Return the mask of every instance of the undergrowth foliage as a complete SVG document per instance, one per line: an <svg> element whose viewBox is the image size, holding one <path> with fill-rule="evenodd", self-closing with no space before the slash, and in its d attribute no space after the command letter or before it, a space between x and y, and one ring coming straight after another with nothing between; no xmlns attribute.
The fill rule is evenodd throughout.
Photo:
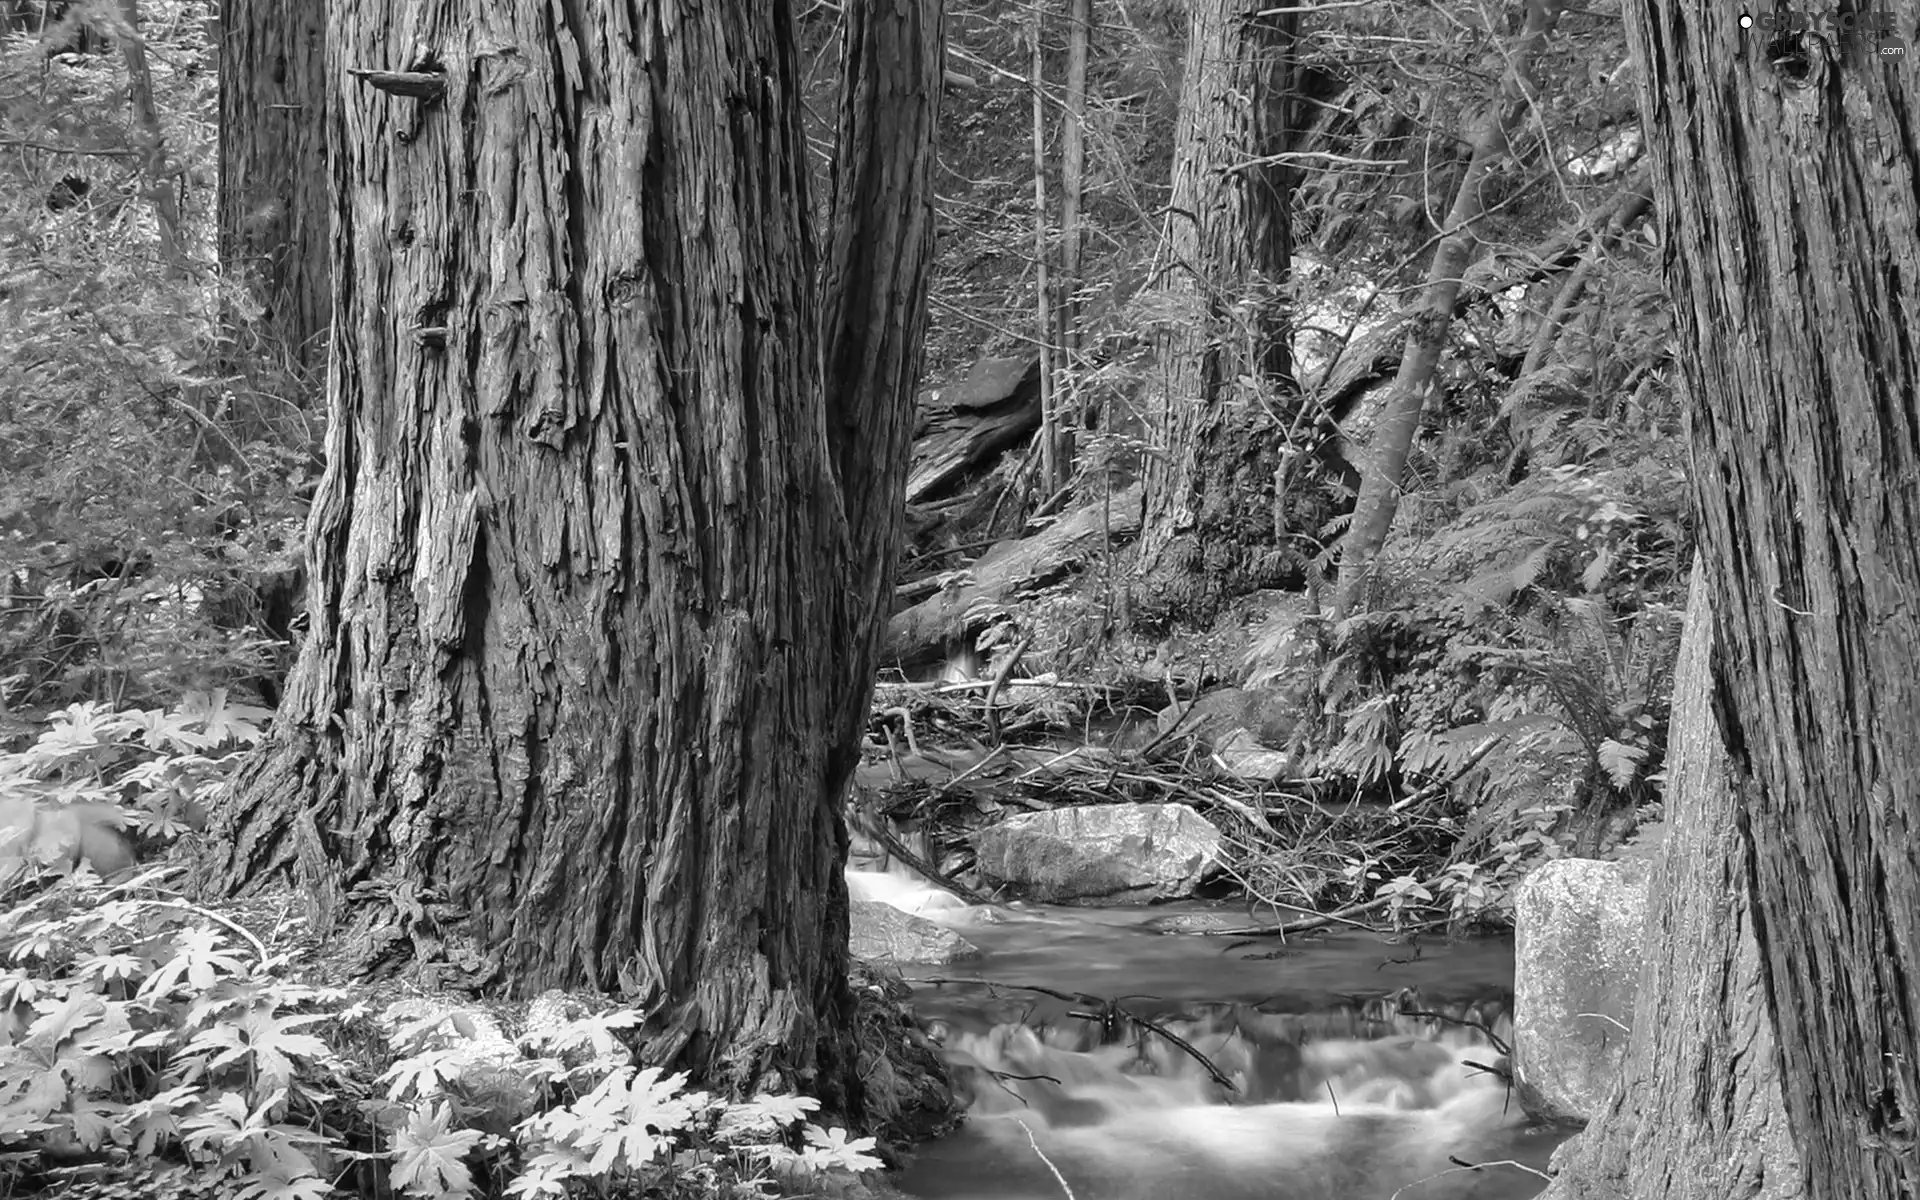
<svg viewBox="0 0 1920 1200"><path fill-rule="evenodd" d="M44 28L0 18L0 338L0 596L0 738L21 733L7 710L35 713L80 699L143 704L184 689L226 685L270 671L286 631L267 633L256 596L261 576L297 567L300 523L318 441L311 383L254 341L247 290L214 268L215 87L209 0L147 0L134 27L120 4L88 0Z"/></svg>
<svg viewBox="0 0 1920 1200"><path fill-rule="evenodd" d="M1368 608L1340 621L1277 619L1254 637L1248 656L1249 686L1297 688L1304 713L1294 737L1299 774L1326 790L1376 798L1386 806L1366 830L1333 826L1283 852L1252 852L1247 872L1256 889L1304 901L1378 902L1396 925L1459 924L1504 914L1512 887L1538 862L1567 852L1598 853L1634 821L1659 811L1672 678L1682 621L1680 566L1687 558L1683 482L1669 456L1650 453L1618 469L1595 464L1554 466L1495 498L1468 504L1417 539L1404 538L1376 571Z"/></svg>
<svg viewBox="0 0 1920 1200"><path fill-rule="evenodd" d="M636 1063L620 1035L641 1020L632 1010L595 1011L553 992L547 1019L509 1040L486 1014L441 1009L376 1013L344 991L301 982L297 963L229 916L195 905L166 885L175 868L131 869L135 852L151 852L190 828L269 714L216 693L191 696L170 710L120 711L78 704L58 715L30 749L0 756L0 895L10 906L0 920L0 1177L9 1194L201 1195L250 1200L306 1200L338 1193L430 1197L621 1195L767 1195L776 1174L877 1168L872 1142L805 1122L817 1103L801 1096L761 1096L740 1104L688 1089L686 1078ZM103 862L120 877L108 884L93 869Z"/></svg>

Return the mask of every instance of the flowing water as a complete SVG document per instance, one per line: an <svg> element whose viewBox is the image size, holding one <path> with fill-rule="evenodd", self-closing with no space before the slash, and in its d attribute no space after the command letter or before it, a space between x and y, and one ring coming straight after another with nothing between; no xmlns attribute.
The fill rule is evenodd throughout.
<svg viewBox="0 0 1920 1200"><path fill-rule="evenodd" d="M953 927L984 952L981 958L950 967L908 967L918 1013L932 1022L970 1113L960 1131L923 1149L897 1183L911 1195L938 1200L1524 1200L1542 1190L1542 1178L1509 1163L1542 1169L1561 1136L1530 1130L1502 1080L1482 1068L1504 1065L1488 1034L1510 1041L1511 943L1500 938L1409 946L1358 933L1290 941L1197 935L1181 930L1251 923L1237 910L1196 903L1147 909L973 908L898 873L849 871L851 890Z"/></svg>

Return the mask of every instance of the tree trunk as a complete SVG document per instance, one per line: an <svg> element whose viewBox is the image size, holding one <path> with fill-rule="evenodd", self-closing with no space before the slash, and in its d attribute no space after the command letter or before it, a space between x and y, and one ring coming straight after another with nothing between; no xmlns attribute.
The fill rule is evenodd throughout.
<svg viewBox="0 0 1920 1200"><path fill-rule="evenodd" d="M1052 396L1054 413L1055 459L1061 466L1061 476L1050 491L1066 485L1076 473L1077 432L1083 420L1080 393L1079 291L1082 285L1081 262L1084 236L1082 213L1085 191L1088 66L1092 28L1092 0L1068 0L1068 42L1061 138L1061 239L1053 342L1057 349Z"/></svg>
<svg viewBox="0 0 1920 1200"><path fill-rule="evenodd" d="M1277 9L1261 0L1197 0L1192 7L1180 109L1168 240L1172 264L1159 358L1164 379L1153 421L1165 447L1147 458L1147 507L1139 555L1142 582L1135 609L1149 623L1177 615L1202 624L1228 599L1298 573L1299 555L1289 556L1275 508L1286 434L1297 399L1291 372L1288 325L1277 293L1290 271L1290 178L1275 156L1285 150L1298 8Z"/></svg>
<svg viewBox="0 0 1920 1200"><path fill-rule="evenodd" d="M1049 235L1046 177L1046 144L1044 51L1045 5L1035 0L1030 15L1031 158L1034 202L1033 225L1036 333L1041 361L1040 388L1041 410L1039 465L1041 503L1063 485L1072 465L1059 460L1058 356L1055 352L1055 318L1053 288L1050 276L1051 239Z"/></svg>
<svg viewBox="0 0 1920 1200"><path fill-rule="evenodd" d="M1643 941L1645 956L1626 1059L1607 1108L1559 1157L1561 1173L1540 1200L1794 1200L1803 1195L1799 1161L1786 1127L1777 1049L1766 999L1736 799L1728 786L1726 756L1712 712L1713 612L1700 568L1696 566L1675 685L1668 745L1666 804L1669 826L1654 874Z"/></svg>
<svg viewBox="0 0 1920 1200"><path fill-rule="evenodd" d="M844 76L830 222L830 244L822 290L824 386L831 448L851 531L852 577L844 619L840 773L850 780L868 718L873 678L887 630L904 533L904 507L934 248L933 180L938 110L944 87L944 0L914 0L900 5L861 0L847 7L842 68Z"/></svg>
<svg viewBox="0 0 1920 1200"><path fill-rule="evenodd" d="M220 122L218 236L220 261L228 272L250 279L266 325L299 367L315 371L325 365L325 337L331 317L328 238L331 207L327 175L324 56L328 0L224 0L220 16L219 117Z"/></svg>
<svg viewBox="0 0 1920 1200"><path fill-rule="evenodd" d="M128 77L129 99L146 190L161 236L162 252L170 272L182 276L189 270L189 256L179 199L179 182L169 156L156 104L137 0L117 0L117 14L122 27L116 31Z"/></svg>
<svg viewBox="0 0 1920 1200"><path fill-rule="evenodd" d="M1738 12L1671 0L1635 0L1626 18L1667 237L1682 359L1690 392L1703 559L1717 622L1714 697L1730 763L1739 851L1752 895L1761 980L1779 1046L1786 1109L1809 1195L1817 1200L1890 1200L1920 1192L1920 630L1920 367L1912 316L1920 310L1919 118L1907 59L1876 54L1864 33L1830 41L1827 28L1777 37L1738 28ZM1662 1070L1657 1090L1692 1091L1696 1079ZM1902 16L1900 33L1912 41L1913 18Z"/></svg>
<svg viewBox="0 0 1920 1200"><path fill-rule="evenodd" d="M230 893L289 875L311 895L315 920L367 963L404 958L525 996L553 986L615 988L647 1012L645 1059L732 1092L783 1080L848 1113L861 1104L849 1028L841 786L851 754L853 588L892 524L861 512L874 490L898 487L899 461L837 471L830 445L856 417L899 404L913 322L868 347L884 358L855 394L828 408L821 385L821 324L841 381L854 336L881 319L871 296L816 310L793 16L785 5L499 5L480 13L446 0L345 0L330 16L335 325L328 466L311 521L311 630L271 735L218 814L202 881ZM843 170L842 207L924 204L925 164L880 187L871 162ZM833 257L840 289L886 291L844 246ZM923 213L870 221L912 246ZM912 36L865 35L876 45L925 45L925 17ZM872 63L897 74L938 70L934 64Z"/></svg>
<svg viewBox="0 0 1920 1200"><path fill-rule="evenodd" d="M1465 272L1480 243L1474 227L1486 216L1487 203L1482 190L1494 165L1510 153L1510 138L1532 106L1532 61L1562 15L1564 0L1528 0L1526 23L1511 56L1501 93L1484 117L1434 256L1419 306L1410 319L1406 345L1392 387L1377 424L1362 475L1362 484L1341 554L1339 589L1333 615L1336 621L1355 609L1390 532L1411 449L1447 338Z"/></svg>

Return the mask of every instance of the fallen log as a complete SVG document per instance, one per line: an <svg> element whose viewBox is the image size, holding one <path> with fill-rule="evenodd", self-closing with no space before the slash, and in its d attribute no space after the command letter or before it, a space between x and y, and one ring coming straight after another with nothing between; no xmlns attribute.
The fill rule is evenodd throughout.
<svg viewBox="0 0 1920 1200"><path fill-rule="evenodd" d="M964 379L937 392L936 406L924 409L916 435L906 492L908 503L917 505L952 495L973 475L994 465L1003 452L1026 441L1040 425L1039 364L1037 357L979 360Z"/></svg>
<svg viewBox="0 0 1920 1200"><path fill-rule="evenodd" d="M979 559L954 584L894 615L890 622L885 660L905 668L944 658L949 645L967 639L984 620L968 614L978 605L1004 603L1055 581L1064 574L1078 572L1107 548L1108 543L1129 540L1140 531L1143 491L1136 485L1076 510L1034 536L997 544Z"/></svg>

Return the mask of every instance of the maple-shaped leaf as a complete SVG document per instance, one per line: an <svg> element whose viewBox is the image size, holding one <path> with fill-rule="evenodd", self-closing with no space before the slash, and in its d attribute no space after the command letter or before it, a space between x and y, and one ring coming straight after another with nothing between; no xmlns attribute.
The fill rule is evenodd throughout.
<svg viewBox="0 0 1920 1200"><path fill-rule="evenodd" d="M528 1162L524 1171L506 1186L507 1195L528 1200L536 1200L541 1197L565 1197L569 1195L568 1180L586 1175L590 1169L587 1158L568 1148L562 1148L537 1155Z"/></svg>
<svg viewBox="0 0 1920 1200"><path fill-rule="evenodd" d="M805 1128L805 1139L809 1145L800 1153L803 1164L813 1170L841 1169L856 1171L878 1169L884 1165L881 1160L864 1152L875 1149L876 1139L872 1137L850 1139L846 1130L838 1127L826 1131L810 1123Z"/></svg>
<svg viewBox="0 0 1920 1200"><path fill-rule="evenodd" d="M69 757L111 744L134 724L129 719L103 704L76 703L51 716L49 727L40 734L33 748L34 754L57 758Z"/></svg>
<svg viewBox="0 0 1920 1200"><path fill-rule="evenodd" d="M69 992L63 1000L43 1002L34 1006L40 1014L29 1026L28 1039L50 1049L57 1047L87 1028L107 1018L108 1008L105 997L76 989Z"/></svg>
<svg viewBox="0 0 1920 1200"><path fill-rule="evenodd" d="M226 938L207 926L203 925L177 934L174 944L175 955L159 966L140 988L139 995L143 1000L167 996L184 980L193 992L204 993L211 989L220 976L241 974L246 969L242 960L221 950Z"/></svg>
<svg viewBox="0 0 1920 1200"><path fill-rule="evenodd" d="M199 1090L187 1084L163 1091L152 1098L127 1106L127 1116L134 1152L142 1158L150 1158L161 1141L179 1136L178 1113L198 1101Z"/></svg>
<svg viewBox="0 0 1920 1200"><path fill-rule="evenodd" d="M819 1101L806 1096L761 1094L749 1101L729 1106L722 1115L718 1136L727 1139L741 1134L762 1133L792 1125L820 1107Z"/></svg>
<svg viewBox="0 0 1920 1200"><path fill-rule="evenodd" d="M477 1130L453 1130L451 1105L438 1104L428 1113L415 1112L405 1126L395 1131L392 1139L394 1160L390 1173L390 1184L418 1197L443 1197L462 1200L472 1193L472 1176L463 1159L484 1136Z"/></svg>
<svg viewBox="0 0 1920 1200"><path fill-rule="evenodd" d="M445 1085L458 1077L458 1054L452 1050L439 1049L426 1051L398 1060L379 1077L380 1081L389 1083L388 1099L400 1100L409 1096L428 1097L437 1096L445 1091Z"/></svg>
<svg viewBox="0 0 1920 1200"><path fill-rule="evenodd" d="M127 1107L118 1103L93 1099L83 1099L75 1102L67 1112L75 1138L84 1149L97 1150L108 1143L122 1141L125 1128L124 1115Z"/></svg>
<svg viewBox="0 0 1920 1200"><path fill-rule="evenodd" d="M245 1134L252 1119L244 1098L236 1092L223 1093L181 1122L184 1132L183 1141L191 1149L209 1149L224 1152Z"/></svg>
<svg viewBox="0 0 1920 1200"><path fill-rule="evenodd" d="M550 1033L534 1038L535 1043L542 1043L556 1054L580 1047L588 1047L597 1056L607 1056L624 1049L613 1031L635 1026L643 1021L642 1015L631 1009L617 1009L606 1013L585 1017L569 1023Z"/></svg>
<svg viewBox="0 0 1920 1200"><path fill-rule="evenodd" d="M310 1174L288 1177L275 1172L248 1174L234 1193L236 1200L321 1200L336 1191L330 1183L316 1175Z"/></svg>
<svg viewBox="0 0 1920 1200"><path fill-rule="evenodd" d="M273 716L272 710L242 703L229 703L226 689L222 688L209 693L189 692L173 714L201 726L204 732L201 748L217 747L229 741L250 744L258 741L262 735L262 725Z"/></svg>
<svg viewBox="0 0 1920 1200"><path fill-rule="evenodd" d="M109 981L130 981L146 973L151 965L144 957L119 950L88 956L76 963L75 970L80 980L89 983Z"/></svg>
<svg viewBox="0 0 1920 1200"><path fill-rule="evenodd" d="M213 1069L250 1058L261 1084L271 1091L289 1087L294 1070L293 1057L324 1061L332 1059L330 1047L319 1037L294 1032L298 1027L327 1019L326 1014L281 1015L264 1006L255 1006L236 1021L216 1023L195 1035L187 1045L188 1052L212 1055L207 1065Z"/></svg>

